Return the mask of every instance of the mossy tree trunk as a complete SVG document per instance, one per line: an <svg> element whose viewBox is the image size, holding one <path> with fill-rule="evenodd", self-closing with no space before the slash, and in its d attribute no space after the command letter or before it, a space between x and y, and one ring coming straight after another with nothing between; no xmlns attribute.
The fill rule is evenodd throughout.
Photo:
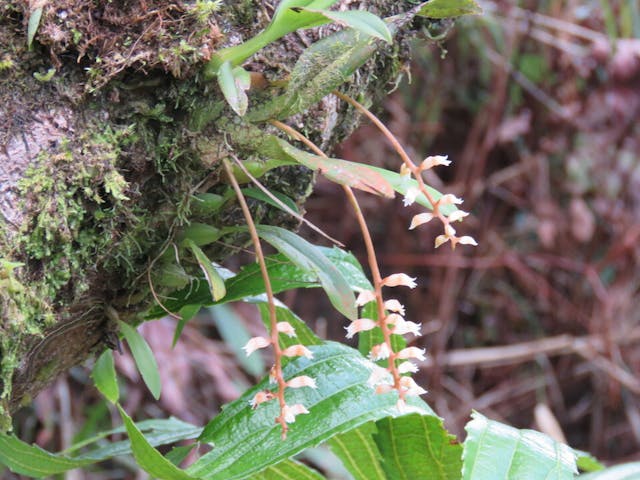
<svg viewBox="0 0 640 480"><path fill-rule="evenodd" d="M24 2L11 0L0 7L0 301L0 413L12 413L61 373L113 341L113 311L124 321L135 323L138 314L153 305L152 284L159 293L183 284L196 265L164 265L159 255L193 221L218 228L241 223L239 211L218 171L219 160L232 153L243 159L259 160L259 154L236 145L226 126L237 118L221 98L216 83L202 80L201 69L216 49L243 41L262 29L269 20L273 2L248 1L228 2L216 8L218 2L94 0ZM303 50L320 37L330 34L337 26L326 26L288 36L255 55L247 66L260 85L284 79ZM355 114L329 97L296 118L295 125L303 125L306 134L328 151L348 134L355 124ZM344 85L346 91L378 102L397 74L401 56L397 46L384 48L360 70L357 79ZM314 176L302 167L281 167L261 179L267 185L303 203ZM399 1L341 2L386 16L407 8ZM251 205L258 220L295 228L296 224L256 201ZM210 245L206 252L213 260L221 260L246 239L241 236ZM211 193L225 199L213 213L194 204L194 194ZM27 31L34 31L34 17L42 15L30 50L27 46ZM263 98L271 94L269 88L254 93Z"/></svg>

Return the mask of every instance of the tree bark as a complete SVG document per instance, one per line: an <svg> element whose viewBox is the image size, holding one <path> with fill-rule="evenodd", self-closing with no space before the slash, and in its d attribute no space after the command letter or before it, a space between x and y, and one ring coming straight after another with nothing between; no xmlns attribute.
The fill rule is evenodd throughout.
<svg viewBox="0 0 640 480"><path fill-rule="evenodd" d="M61 373L114 341L114 310L123 321L135 323L138 314L153 305L153 291L170 291L198 266L180 265L172 284L159 256L192 221L218 228L243 223L237 204L230 199L212 216L193 203L195 193L224 194L226 187L217 168L220 160L232 152L243 159L256 159L259 153L242 150L222 125L236 118L220 95L216 82L204 81L200 71L215 50L246 40L264 28L273 12L272 1L225 2L218 10L186 1L69 0L32 2L10 1L0 8L0 316L0 412L6 416L1 431L9 428L7 417ZM246 66L262 84L284 79L303 50L314 41L338 29L334 24L288 35L254 55ZM292 120L327 152L354 129L356 114L330 97ZM397 46L382 48L343 90L377 103L398 74L405 52ZM314 177L305 167L281 167L262 178L263 183L303 203ZM400 1L344 1L338 6L361 7L384 17L398 12ZM296 228L296 223L254 200L252 209L257 220ZM221 260L247 239L242 236L206 248L211 260ZM34 17L42 13L31 48L27 48L27 32L33 31ZM270 92L257 89L255 95L264 97Z"/></svg>

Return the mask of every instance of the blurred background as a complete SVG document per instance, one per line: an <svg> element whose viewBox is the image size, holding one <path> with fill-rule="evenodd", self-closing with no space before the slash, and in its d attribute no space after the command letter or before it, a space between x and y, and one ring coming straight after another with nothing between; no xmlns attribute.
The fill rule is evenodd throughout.
<svg viewBox="0 0 640 480"><path fill-rule="evenodd" d="M430 392L423 398L442 416L450 430L462 438L472 408L517 427L543 430L611 464L640 459L640 3L636 0L602 1L559 1L482 1L484 16L460 19L453 27L446 22L423 22L421 37L414 42L410 84L406 76L378 113L417 162L428 155L447 154L454 164L428 172L425 178L435 188L465 198L463 209L473 213L458 228L459 235L472 235L480 246L433 249L433 240L442 227L435 222L408 232L409 221L421 209L359 193L375 241L383 275L401 271L418 278L419 287L401 299L407 307L407 319L422 323L424 335L412 344L428 349L428 360L415 379ZM136 419L173 416L201 425L255 381L270 365L268 357L245 359L239 348L247 337L263 332L255 306L241 305L204 310L186 327L177 348L171 349L174 321L166 319L146 324L141 329L156 355L163 379L163 396L155 403L138 377L130 355L116 356L125 389L124 408ZM38 397L16 420L22 438L54 451L120 422L116 412L107 407L93 387L87 367L77 367ZM321 179L307 205L307 218L341 241L365 264L364 249L353 216L346 210L341 188ZM279 296L323 337L343 340L346 321L333 311L321 290L304 290ZM374 127L365 122L335 156L398 170L401 161ZM67 479L137 478L136 468L125 459L88 473L69 473ZM322 451L308 454L318 466L331 469L331 459ZM320 244L324 241L305 229L301 234Z"/></svg>

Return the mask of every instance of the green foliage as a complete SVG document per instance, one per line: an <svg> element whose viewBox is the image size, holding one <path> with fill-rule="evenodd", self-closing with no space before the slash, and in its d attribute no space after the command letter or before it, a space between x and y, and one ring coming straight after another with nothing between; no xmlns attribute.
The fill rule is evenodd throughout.
<svg viewBox="0 0 640 480"><path fill-rule="evenodd" d="M475 0L429 0L431 1L425 2L418 12L418 15L435 19L450 18L470 14L481 14L482 10Z"/></svg>
<svg viewBox="0 0 640 480"><path fill-rule="evenodd" d="M157 363L151 349L145 339L138 333L136 329L125 323L120 321L119 324L120 329L130 349L135 361L137 367L145 383L156 400L159 398L161 391L161 383Z"/></svg>
<svg viewBox="0 0 640 480"><path fill-rule="evenodd" d="M111 350L105 350L98 358L94 366L91 376L95 385L103 396L113 403L117 402L119 398L119 389L114 364L112 352Z"/></svg>

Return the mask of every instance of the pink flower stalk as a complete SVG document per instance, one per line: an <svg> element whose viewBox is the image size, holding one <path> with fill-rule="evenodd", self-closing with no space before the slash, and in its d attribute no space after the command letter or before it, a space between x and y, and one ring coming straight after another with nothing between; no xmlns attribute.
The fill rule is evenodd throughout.
<svg viewBox="0 0 640 480"><path fill-rule="evenodd" d="M289 322L278 322L277 325L277 331L290 337L295 337L296 335L295 329L293 327Z"/></svg>
<svg viewBox="0 0 640 480"><path fill-rule="evenodd" d="M376 327L377 323L370 319L365 318L361 318L351 322L351 323L346 329L347 331L346 338L351 338L357 333L370 330Z"/></svg>
<svg viewBox="0 0 640 480"><path fill-rule="evenodd" d="M311 351L307 348L301 344L297 344L289 347L283 350L281 355L289 357L303 356L307 358L312 359L313 355Z"/></svg>
<svg viewBox="0 0 640 480"><path fill-rule="evenodd" d="M309 387L314 389L318 388L314 379L308 376L298 376L286 382L286 386L293 388Z"/></svg>
<svg viewBox="0 0 640 480"><path fill-rule="evenodd" d="M257 336L259 337L254 337L250 339L244 347L242 347L245 351L247 356L248 356L255 351L259 349L264 348L271 345L271 340L264 337Z"/></svg>
<svg viewBox="0 0 640 480"><path fill-rule="evenodd" d="M295 404L290 406L289 405L285 405L282 410L282 414L284 417L286 423L295 423L295 417L300 414L308 414L309 412L304 405L300 404Z"/></svg>
<svg viewBox="0 0 640 480"><path fill-rule="evenodd" d="M384 278L382 281L382 286L392 287L399 286L406 286L412 289L418 285L415 282L416 278L409 277L409 276L403 273L396 273Z"/></svg>

